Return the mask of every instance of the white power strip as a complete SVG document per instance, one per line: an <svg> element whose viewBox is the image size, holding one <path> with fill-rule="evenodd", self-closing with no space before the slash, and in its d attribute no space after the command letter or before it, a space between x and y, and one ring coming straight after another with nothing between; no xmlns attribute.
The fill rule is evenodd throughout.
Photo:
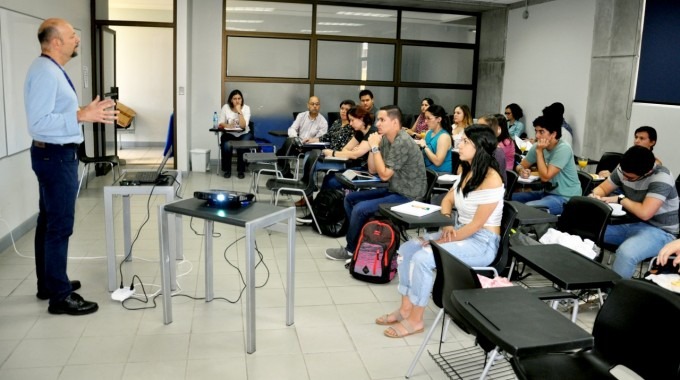
<svg viewBox="0 0 680 380"><path fill-rule="evenodd" d="M135 291L127 287L123 287L125 288L120 288L115 290L111 295L111 299L121 302L129 298L133 295L134 295Z"/></svg>

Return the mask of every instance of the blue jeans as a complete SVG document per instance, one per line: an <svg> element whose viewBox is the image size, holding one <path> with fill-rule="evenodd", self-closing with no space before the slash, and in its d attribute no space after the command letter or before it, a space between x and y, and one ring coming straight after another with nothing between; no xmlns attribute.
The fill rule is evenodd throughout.
<svg viewBox="0 0 680 380"><path fill-rule="evenodd" d="M656 256L664 245L675 239L673 235L659 228L643 222L618 225L609 225L605 232L604 240L606 243L618 245L616 252L615 260L611 268L623 278L631 278L636 269L637 264L649 258Z"/></svg>
<svg viewBox="0 0 680 380"><path fill-rule="evenodd" d="M78 167L77 148L48 144L43 148L31 147L32 168L38 178L39 192L39 211L35 235L35 257L38 292L50 294L50 304L58 303L73 292L67 274L67 262L69 238L73 233L75 206L78 187Z"/></svg>
<svg viewBox="0 0 680 380"><path fill-rule="evenodd" d="M385 188L356 191L347 194L344 201L344 206L346 214L349 219L349 226L346 238L347 243L346 250L350 252L354 252L363 226L367 220L377 212L381 203L404 203L412 200L400 194L390 192Z"/></svg>
<svg viewBox="0 0 680 380"><path fill-rule="evenodd" d="M517 192L512 194L512 200L524 203L530 206L547 208L549 213L555 215L559 215L562 213L564 204L570 200L566 197L565 197L540 191L533 191L529 192Z"/></svg>
<svg viewBox="0 0 680 380"><path fill-rule="evenodd" d="M399 280L398 292L407 297L414 305L423 307L427 305L433 287L435 263L431 246L423 247L420 240L411 240L401 246L398 252L403 257L398 266ZM465 240L440 244L448 253L458 258L470 266L488 266L494 259L497 254L500 240L500 236L486 229L482 228ZM437 240L440 236L440 232L433 234L427 234L423 237L427 240Z"/></svg>
<svg viewBox="0 0 680 380"><path fill-rule="evenodd" d="M251 132L242 135L237 137L229 133L223 132L221 137L222 147L222 161L221 163L222 171L226 173L231 173L232 157L233 148L229 142L237 140L240 141L253 140L253 136ZM244 173L245 169L245 163L243 159L243 155L246 150L244 149L237 149L237 169L238 173Z"/></svg>

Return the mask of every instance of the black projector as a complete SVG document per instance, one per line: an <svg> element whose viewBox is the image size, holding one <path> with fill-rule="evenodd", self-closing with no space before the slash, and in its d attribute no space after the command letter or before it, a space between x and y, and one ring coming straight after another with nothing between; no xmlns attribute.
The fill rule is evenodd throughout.
<svg viewBox="0 0 680 380"><path fill-rule="evenodd" d="M210 190L196 191L194 193L194 198L206 201L206 205L210 207L234 209L244 207L254 202L255 194L250 193L235 191L215 189L208 189Z"/></svg>

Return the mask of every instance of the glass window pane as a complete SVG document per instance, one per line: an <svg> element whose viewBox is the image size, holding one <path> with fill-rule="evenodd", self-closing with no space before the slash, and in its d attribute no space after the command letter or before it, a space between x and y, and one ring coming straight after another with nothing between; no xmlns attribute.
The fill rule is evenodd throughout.
<svg viewBox="0 0 680 380"><path fill-rule="evenodd" d="M149 22L173 22L173 0L158 0L151 2L144 2L144 3L128 1L108 1L108 16L106 20L144 21Z"/></svg>
<svg viewBox="0 0 680 380"><path fill-rule="evenodd" d="M475 43L476 27L476 16L449 14L418 12L411 12L403 11L402 15L401 38L404 39L430 41L450 42L457 43Z"/></svg>
<svg viewBox="0 0 680 380"><path fill-rule="evenodd" d="M386 44L325 41L324 41L319 41L317 56L317 77L327 79L364 80L393 81L394 56L394 46ZM338 57L344 57L340 61Z"/></svg>
<svg viewBox="0 0 680 380"><path fill-rule="evenodd" d="M229 37L227 48L227 76L245 76L303 78L309 78L309 40L274 39L266 38ZM275 58L275 64L271 61Z"/></svg>
<svg viewBox="0 0 680 380"><path fill-rule="evenodd" d="M323 35L353 36L386 38L396 38L397 20L397 11L385 9L357 8L319 5L317 8L317 17L316 34Z"/></svg>
<svg viewBox="0 0 680 380"><path fill-rule="evenodd" d="M251 119L255 125L255 136L269 141L281 146L284 139L272 136L267 133L273 130L286 130L293 122L293 112L306 111L309 97L309 84L265 83L237 82L231 81L224 84L225 99L232 90L237 89L243 93L244 103L250 107L251 113ZM322 102L322 107L326 106Z"/></svg>
<svg viewBox="0 0 680 380"><path fill-rule="evenodd" d="M227 0L226 5L226 15L225 30L230 31L259 32L294 33L299 33L310 34L312 22L312 4L306 4L252 1L245 1Z"/></svg>
<svg viewBox="0 0 680 380"><path fill-rule="evenodd" d="M359 105L359 92L364 89L363 86L355 85L322 85L316 84L314 90L314 94L320 98L321 102L321 111L325 117L328 112L338 112L340 102L346 99L350 99ZM371 87L366 87L374 94L374 105L378 108L385 105L393 104L394 92L393 87L380 87L375 86Z"/></svg>
<svg viewBox="0 0 680 380"><path fill-rule="evenodd" d="M465 104L469 106L472 100L472 90L437 89L431 88L399 88L399 105L403 113L417 115L420 113L420 106L423 98L430 98L434 100L435 104L441 105L449 115L453 113L454 107L459 104Z"/></svg>
<svg viewBox="0 0 680 380"><path fill-rule="evenodd" d="M474 50L470 49L441 48L435 47L412 46L403 46L402 53L401 81L410 82L460 84L472 84L473 74L473 68Z"/></svg>

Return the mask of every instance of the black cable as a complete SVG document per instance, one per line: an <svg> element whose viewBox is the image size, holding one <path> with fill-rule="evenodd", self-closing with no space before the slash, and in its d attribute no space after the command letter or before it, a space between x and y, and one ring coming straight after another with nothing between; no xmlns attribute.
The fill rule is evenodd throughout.
<svg viewBox="0 0 680 380"><path fill-rule="evenodd" d="M205 234L203 233L198 232L192 225L194 217L192 216L190 219L190 229L198 236L205 236ZM217 238L221 237L221 233L213 231L212 237Z"/></svg>
<svg viewBox="0 0 680 380"><path fill-rule="evenodd" d="M233 304L237 303L241 299L242 295L246 288L246 282L240 269L227 258L226 254L229 249L240 240L246 238L243 236L230 243L225 249L223 255L225 261L237 271L240 279L243 286L240 291L238 297L234 300L230 300L225 297L214 297L213 300L222 300ZM150 299L154 305L134 308L128 307L125 303L131 299L144 304L148 304L149 300L142 281L137 275L133 275L133 282L130 287L131 290L134 289L134 278L137 278L142 288L142 291L144 295L144 300L133 298L128 298L121 303L123 307L128 310L140 310L157 308L156 299L161 294L160 292ZM255 288L262 288L267 284L270 277L270 271L264 260L264 256L257 247L257 243L255 240L255 249L258 254L259 260L255 266L255 270L261 264L263 265L266 271L266 277L264 281L261 285L256 285ZM189 298L193 300L204 300L206 297L196 297L184 294L175 294L170 296L173 297L179 296Z"/></svg>
<svg viewBox="0 0 680 380"><path fill-rule="evenodd" d="M121 280L120 287L122 290L124 281L123 279L122 266L131 255L133 247L135 243L139 237L142 229L149 220L150 218L150 201L156 186L154 183L147 199L146 210L146 218L138 229L134 239L131 243L129 250L119 265L119 272Z"/></svg>

